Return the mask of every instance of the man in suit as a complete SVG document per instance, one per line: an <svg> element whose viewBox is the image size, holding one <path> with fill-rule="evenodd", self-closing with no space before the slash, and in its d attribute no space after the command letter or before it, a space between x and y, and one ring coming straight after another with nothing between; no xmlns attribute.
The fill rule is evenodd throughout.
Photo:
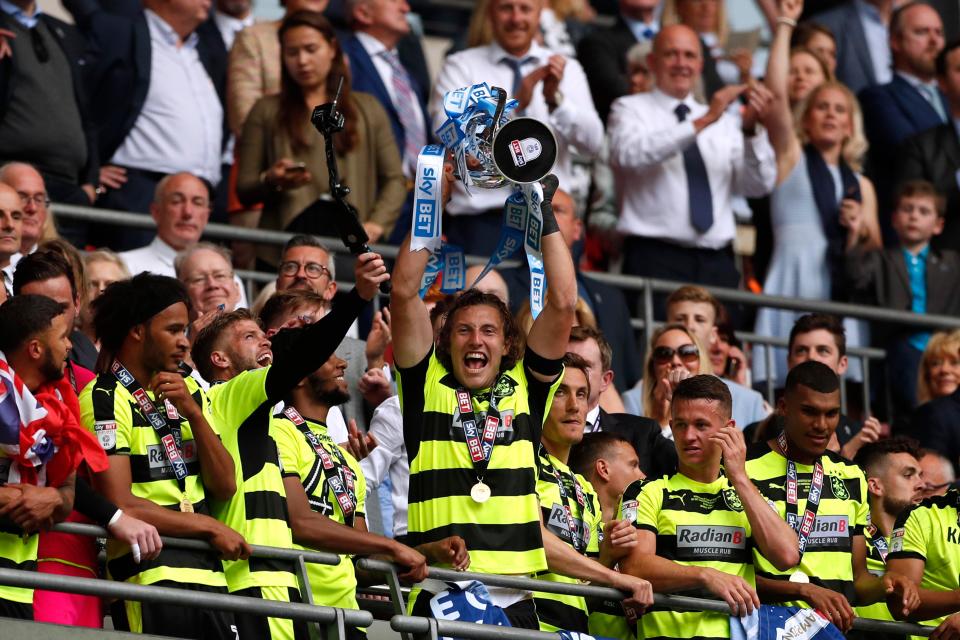
<svg viewBox="0 0 960 640"><path fill-rule="evenodd" d="M590 308L597 320L598 326L613 346L612 372L614 385L619 390L630 389L642 376L641 363L631 355L637 352L637 343L630 324L630 313L623 294L619 289L583 273L577 269L578 294ZM583 223L576 210L576 206L571 196L559 188L553 197L553 210L564 239L571 251L583 236ZM501 270L500 274L506 282L509 293L509 303L513 312L517 313L524 301L529 299L530 281L528 268L524 265L514 268Z"/></svg>
<svg viewBox="0 0 960 640"><path fill-rule="evenodd" d="M567 351L578 355L587 362L590 392L587 415L584 428L586 433L607 432L618 434L627 440L634 448L639 459L640 468L647 476L655 478L675 473L677 460L675 449L670 441L663 437L659 425L652 419L621 413L608 413L600 407L601 398L608 390L614 375L610 367L612 349L601 332L586 326L574 326L571 331Z"/></svg>
<svg viewBox="0 0 960 640"><path fill-rule="evenodd" d="M596 30L584 37L578 46L578 58L586 73L597 112L605 123L612 103L615 99L628 93L628 78L626 54L631 47L639 42L652 41L659 29L659 23L655 15L659 0L619 0L619 12L615 24L610 27Z"/></svg>
<svg viewBox="0 0 960 640"><path fill-rule="evenodd" d="M407 18L410 8L405 0L348 0L345 4L350 16L354 33L344 39L343 48L349 60L353 90L371 93L382 104L390 119L392 130L403 161L404 174L411 183L415 179L417 158L420 151L430 138L426 103L429 86L422 86L413 74L414 65L404 60L403 53L398 47L403 38L412 32ZM410 228L413 202L411 190L389 241L398 245Z"/></svg>
<svg viewBox="0 0 960 640"><path fill-rule="evenodd" d="M0 28L16 35L8 41L13 54L0 58L0 164L13 161L30 163L41 173L47 194L58 202L89 206L94 199L99 167L96 138L88 111L85 89L81 75L87 45L76 28L41 12L34 0L4 0L0 5ZM85 241L85 224L63 226L73 241Z"/></svg>
<svg viewBox="0 0 960 640"><path fill-rule="evenodd" d="M893 14L890 25L890 46L894 68L894 78L887 84L868 87L861 92L859 98L863 112L865 132L870 144L868 174L877 186L881 212L890 211L892 203L896 151L902 142L913 135L945 123L949 109L945 97L937 86L935 64L937 56L944 46L943 25L939 15L932 7L922 2L913 1L898 8ZM885 236L892 240L892 232L886 216L881 215L881 223L886 232Z"/></svg>
<svg viewBox="0 0 960 640"><path fill-rule="evenodd" d="M937 191L946 198L946 206L943 232L933 240L933 247L960 250L960 191L958 187L957 172L960 167L960 139L954 123L955 119L960 117L960 41L946 45L937 58L936 71L939 84L947 99L949 110L947 123L911 137L903 145L897 155L898 163L895 183L901 184L914 180L925 180L933 184Z"/></svg>
<svg viewBox="0 0 960 640"><path fill-rule="evenodd" d="M95 62L90 70L91 110L99 134L98 149L102 167L100 183L103 191L97 204L110 209L148 213L157 183L166 175L187 171L215 186L220 182L224 135L223 100L226 76L226 61L215 24L208 21L209 7L207 0L186 0L174 3L161 0L145 0L134 16L108 12L94 0L70 0L67 5L78 25L95 47ZM97 235L98 241L117 249L127 249L150 242L150 230L113 229Z"/></svg>
<svg viewBox="0 0 960 640"><path fill-rule="evenodd" d="M888 28L894 4L892 0L848 0L842 4L814 16L811 20L830 29L837 43L837 59L836 76L856 94L869 86L888 83L892 78Z"/></svg>

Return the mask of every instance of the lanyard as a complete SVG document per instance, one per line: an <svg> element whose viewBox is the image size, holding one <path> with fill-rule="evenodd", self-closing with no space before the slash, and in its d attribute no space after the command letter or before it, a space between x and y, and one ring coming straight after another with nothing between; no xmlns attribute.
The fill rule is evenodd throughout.
<svg viewBox="0 0 960 640"><path fill-rule="evenodd" d="M317 456L323 469L326 482L333 492L341 509L346 525L352 528L357 504L354 475L338 447L329 437L323 438L308 427L305 421L294 406L289 406L284 409L283 413L297 428L305 437ZM311 505L322 508L326 506L326 502L310 500ZM311 491L316 487L316 482L312 482L309 488L305 487L309 499ZM329 450L324 444L330 444ZM326 494L322 489L320 494ZM332 450L333 456L329 455Z"/></svg>
<svg viewBox="0 0 960 640"><path fill-rule="evenodd" d="M469 391L462 387L457 388L455 393L460 414L459 419L463 429L468 450L476 472L478 481L482 481L491 457L501 420L498 404L500 397L496 395L495 391L505 379L505 373L497 381L491 391L488 409L485 414L481 412L482 432L473 407L472 397Z"/></svg>
<svg viewBox="0 0 960 640"><path fill-rule="evenodd" d="M867 526L866 531L870 538L872 544L881 558L881 560L885 565L888 553L888 545L885 538L873 524Z"/></svg>
<svg viewBox="0 0 960 640"><path fill-rule="evenodd" d="M815 461L813 474L802 520L798 517L798 474L795 462L787 456L787 442L785 434L782 432L778 435L777 440L781 453L787 460L786 514L788 523L798 534L799 551L801 559L805 550L809 536L815 523L824 481L824 472L822 464L819 458Z"/></svg>
<svg viewBox="0 0 960 640"><path fill-rule="evenodd" d="M165 454L173 469L180 490L185 493L185 480L188 475L188 470L182 454L183 448L180 417L175 407L168 401L164 399L165 415L159 412L142 387L123 365L118 360L114 360L111 366L111 372L125 389L133 396L142 412L160 439Z"/></svg>
<svg viewBox="0 0 960 640"><path fill-rule="evenodd" d="M571 544L578 553L585 554L588 542L586 526L583 518L588 508L592 514L592 505L587 502L581 487L574 473L561 473L553 464L544 450L541 457L545 471L552 474L557 483L565 516L565 522L571 538ZM565 477L571 479L579 509L580 520L583 525L583 536L578 536L574 518L570 503L569 496L564 481Z"/></svg>

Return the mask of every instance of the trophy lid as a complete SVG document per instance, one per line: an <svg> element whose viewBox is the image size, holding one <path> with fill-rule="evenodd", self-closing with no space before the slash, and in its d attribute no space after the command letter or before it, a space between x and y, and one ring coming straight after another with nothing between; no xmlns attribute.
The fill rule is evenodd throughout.
<svg viewBox="0 0 960 640"><path fill-rule="evenodd" d="M555 136L549 126L535 118L523 117L508 121L497 131L492 144L493 158L496 169L511 182L526 184L537 182L551 171L556 161L558 146Z"/></svg>

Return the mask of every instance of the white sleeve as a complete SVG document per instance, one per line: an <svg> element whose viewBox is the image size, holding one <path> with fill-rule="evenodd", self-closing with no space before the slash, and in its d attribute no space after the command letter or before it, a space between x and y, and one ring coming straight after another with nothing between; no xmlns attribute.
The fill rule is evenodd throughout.
<svg viewBox="0 0 960 640"><path fill-rule="evenodd" d="M377 446L371 451L368 457L361 461L361 466L364 476L369 487L377 488L388 475L391 467L402 455L403 439L402 413L400 409L398 396L392 396L386 400L375 410L369 426L369 433L373 435L377 442Z"/></svg>
<svg viewBox="0 0 960 640"><path fill-rule="evenodd" d="M615 168L627 169L648 167L658 164L675 155L682 152L696 140L696 133L692 118L682 122L665 122L661 119L653 118L636 104L635 96L628 96L614 101L608 121L608 131L610 139L610 164Z"/></svg>
<svg viewBox="0 0 960 640"><path fill-rule="evenodd" d="M329 435L336 443L340 444L348 441L348 434L347 427L339 407L331 407L328 413L326 423Z"/></svg>
<svg viewBox="0 0 960 640"><path fill-rule="evenodd" d="M563 101L550 116L550 123L564 142L573 146L583 155L592 157L598 154L605 138L603 124L595 108L584 71L577 61L568 59L566 64L560 89L563 95Z"/></svg>

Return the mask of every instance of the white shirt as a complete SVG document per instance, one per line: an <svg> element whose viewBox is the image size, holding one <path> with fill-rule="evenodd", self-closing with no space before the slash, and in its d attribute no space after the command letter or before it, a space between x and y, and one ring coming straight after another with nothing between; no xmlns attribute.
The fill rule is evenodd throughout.
<svg viewBox="0 0 960 640"><path fill-rule="evenodd" d="M381 41L366 33L357 31L354 35L370 57L379 76L395 108L397 108L398 99L394 90L393 79L394 72L391 66L381 54L387 50L385 46ZM426 128L426 120L418 99L411 104L415 113ZM407 166L406 158L404 158L404 173L409 177L414 176L416 170L414 158L414 166ZM431 136L429 131L425 131L428 143ZM401 157L404 157L403 149L400 149Z"/></svg>
<svg viewBox="0 0 960 640"><path fill-rule="evenodd" d="M172 277L176 277L174 263L178 251L163 241L159 236L155 236L151 243L141 248L125 251L118 254L128 268L129 272L133 276L145 271L150 273ZM248 307L247 297L241 280L235 274L234 279L239 289L240 297L236 308L244 308Z"/></svg>
<svg viewBox="0 0 960 640"><path fill-rule="evenodd" d="M775 155L763 131L745 141L738 119L726 113L715 123L696 133L692 122L707 112L708 108L688 96L683 102L691 109L684 122L679 122L674 110L682 101L655 90L651 92L621 97L613 103L608 123L610 142L610 163L614 174L621 213L617 228L623 234L664 240L684 246L719 249L731 244L735 234L735 222L731 202L734 195L759 197L771 193L776 179ZM695 141L698 145L706 167L712 195L714 224L706 233L700 234L690 223L687 181L682 152Z"/></svg>
<svg viewBox="0 0 960 640"><path fill-rule="evenodd" d="M180 45L178 36L171 26L150 10L145 8L144 13L149 27L151 46L150 83L145 102L131 130L109 163L167 174L186 171L206 179L214 185L220 182L223 111L216 89L200 60L197 49L198 35L194 32Z"/></svg>
<svg viewBox="0 0 960 640"><path fill-rule="evenodd" d="M599 404L595 407L587 412L585 422L585 433L589 433L601 431L603 427L599 424L600 410L600 406Z"/></svg>
<svg viewBox="0 0 960 640"><path fill-rule="evenodd" d="M527 116L540 120L552 128L559 146L557 161L553 171L559 179L561 188L577 197L585 194L588 184L576 182L573 175L571 146L580 154L591 158L598 153L603 142L603 125L596 111L583 69L576 60L567 59L560 88L564 100L551 114L544 99L541 82L535 86L531 101L525 111ZM514 78L512 68L500 61L509 55L497 44L493 44L468 49L447 57L436 82L429 109L431 114L434 130L443 124L447 118L443 105L443 96L449 91L482 82L511 91ZM513 191L509 186L494 190L472 188L472 195L467 194L460 181L456 181L447 210L453 215L471 214L502 208L506 199ZM533 58L521 67L525 76L546 63L553 52L534 43L526 55Z"/></svg>
<svg viewBox="0 0 960 640"><path fill-rule="evenodd" d="M394 511L393 522L393 537L407 535L407 502L410 470L403 435L403 420L398 396L393 395L377 407L370 422L369 431L376 439L378 444L360 464L368 487L377 489L389 473L392 486L391 500Z"/></svg>
<svg viewBox="0 0 960 640"><path fill-rule="evenodd" d="M877 7L863 0L854 0L867 45L867 52L871 61L875 76L876 84L886 84L892 80L892 56L889 46L889 36L888 27L883 21Z"/></svg>
<svg viewBox="0 0 960 640"><path fill-rule="evenodd" d="M238 32L245 28L253 25L255 21L252 11L246 18L241 19L216 10L213 17L216 25L220 33L226 49L229 53Z"/></svg>

